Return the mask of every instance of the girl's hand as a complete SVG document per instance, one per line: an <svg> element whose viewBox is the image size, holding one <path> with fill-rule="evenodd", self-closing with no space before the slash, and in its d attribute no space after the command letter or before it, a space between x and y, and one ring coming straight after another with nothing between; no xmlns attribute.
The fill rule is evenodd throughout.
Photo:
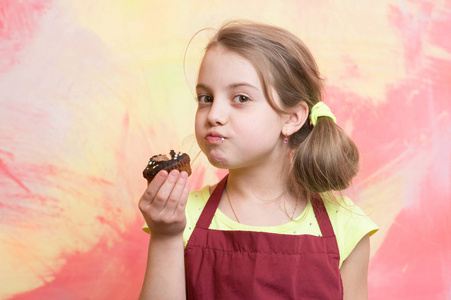
<svg viewBox="0 0 451 300"><path fill-rule="evenodd" d="M189 185L187 181L188 175L185 171L181 172L174 170L168 174L164 169L158 173L150 183L139 201L139 208L148 226L153 237L169 237L178 235L183 233L186 223L185 208L189 192Z"/></svg>

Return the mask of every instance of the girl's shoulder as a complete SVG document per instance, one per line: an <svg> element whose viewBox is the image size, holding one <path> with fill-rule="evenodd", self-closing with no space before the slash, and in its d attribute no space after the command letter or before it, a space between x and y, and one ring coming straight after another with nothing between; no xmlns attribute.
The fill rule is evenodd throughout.
<svg viewBox="0 0 451 300"><path fill-rule="evenodd" d="M365 212L348 197L344 196L345 197L338 198L338 201L332 202L328 201L324 201L324 204L327 211L332 224L335 226L342 226L346 227L358 225L359 224L376 225ZM375 232L371 232L372 235Z"/></svg>
<svg viewBox="0 0 451 300"><path fill-rule="evenodd" d="M187 204L187 209L189 205L190 207L197 206L201 205L203 209L203 207L206 203L210 196L212 191L213 188L214 190L214 186L207 185L198 190L191 191L189 194Z"/></svg>
<svg viewBox="0 0 451 300"><path fill-rule="evenodd" d="M361 208L357 205L348 197L343 197L337 202L324 201L325 206L332 224L337 241L341 257L340 262L344 261L349 255L361 239L367 234L372 235L380 229Z"/></svg>
<svg viewBox="0 0 451 300"><path fill-rule="evenodd" d="M343 213L344 216L349 217L356 216L354 217L361 216L367 216L363 210L353 201L348 197L347 196L343 196L341 197L337 196L337 197L334 201L323 200L324 205L329 215L329 217L332 217L333 213L337 214L337 216L339 216L338 214Z"/></svg>

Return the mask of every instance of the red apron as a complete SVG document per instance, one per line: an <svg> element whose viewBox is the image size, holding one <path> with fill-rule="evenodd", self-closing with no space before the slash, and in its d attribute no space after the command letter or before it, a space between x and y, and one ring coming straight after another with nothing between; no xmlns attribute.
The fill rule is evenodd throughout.
<svg viewBox="0 0 451 300"><path fill-rule="evenodd" d="M187 299L342 299L343 295L341 278L339 268L339 253L336 238L326 210L322 201L316 201L313 209L323 236L274 234L261 232L212 230L208 229L221 198L227 179L227 175L216 187L205 207L187 244L185 252Z"/></svg>

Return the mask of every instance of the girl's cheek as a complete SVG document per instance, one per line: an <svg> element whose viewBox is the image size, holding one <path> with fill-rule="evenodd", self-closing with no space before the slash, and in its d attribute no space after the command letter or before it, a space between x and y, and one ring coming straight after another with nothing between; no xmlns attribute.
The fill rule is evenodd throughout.
<svg viewBox="0 0 451 300"><path fill-rule="evenodd" d="M200 145L202 141L201 137L202 135L200 127L198 123L196 121L195 126L195 135L197 143Z"/></svg>

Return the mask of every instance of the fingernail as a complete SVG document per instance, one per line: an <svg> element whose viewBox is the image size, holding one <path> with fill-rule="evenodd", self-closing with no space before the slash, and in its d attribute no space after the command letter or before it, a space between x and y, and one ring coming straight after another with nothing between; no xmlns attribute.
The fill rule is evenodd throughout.
<svg viewBox="0 0 451 300"><path fill-rule="evenodd" d="M181 171L180 177L184 179L188 177L186 172L184 170L182 173Z"/></svg>
<svg viewBox="0 0 451 300"><path fill-rule="evenodd" d="M179 176L178 172L176 171L171 171L170 174L171 177L176 178Z"/></svg>

